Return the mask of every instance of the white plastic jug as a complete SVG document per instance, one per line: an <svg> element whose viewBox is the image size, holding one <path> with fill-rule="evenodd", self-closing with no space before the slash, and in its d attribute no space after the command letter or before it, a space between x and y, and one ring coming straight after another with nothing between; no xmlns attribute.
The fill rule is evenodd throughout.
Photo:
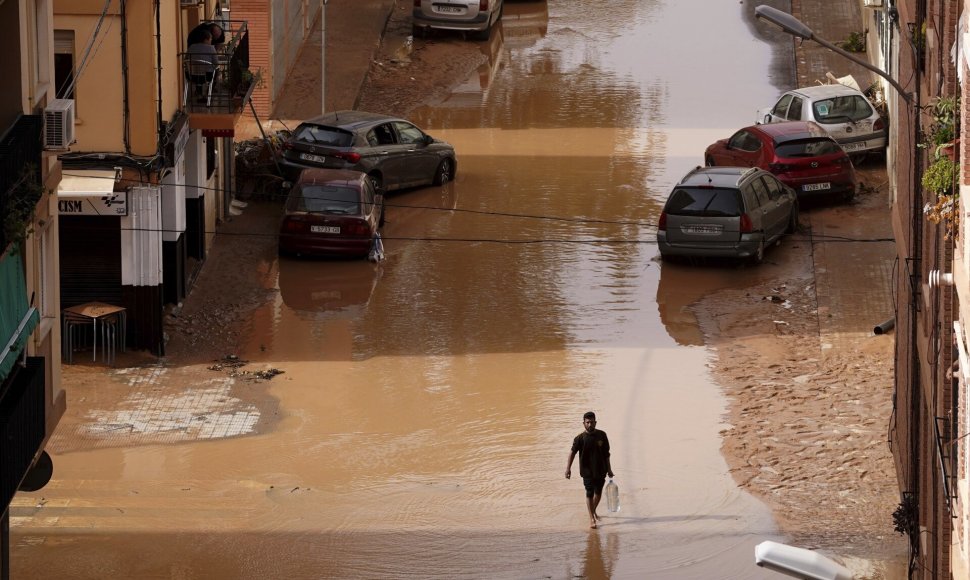
<svg viewBox="0 0 970 580"><path fill-rule="evenodd" d="M605 488L605 492L608 510L610 512L617 512L620 510L618 486L611 478Z"/></svg>

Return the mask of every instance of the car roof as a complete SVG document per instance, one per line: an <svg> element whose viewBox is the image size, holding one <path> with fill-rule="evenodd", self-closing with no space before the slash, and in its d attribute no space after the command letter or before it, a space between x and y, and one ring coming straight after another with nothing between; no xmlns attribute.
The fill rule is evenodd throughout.
<svg viewBox="0 0 970 580"><path fill-rule="evenodd" d="M338 127L351 131L374 124L394 120L404 120L399 118L382 114L349 110L328 113L308 120L303 123L305 123Z"/></svg>
<svg viewBox="0 0 970 580"><path fill-rule="evenodd" d="M750 174L758 173L764 171L757 168L749 168L722 166L706 167L698 166L687 174L677 185L680 186L705 186L725 188L736 188L742 180Z"/></svg>
<svg viewBox="0 0 970 580"><path fill-rule="evenodd" d="M826 84L824 85L817 85L795 89L788 92L796 93L807 97L811 100L816 100L834 97L852 95L860 95L865 96L861 92L853 88L839 84Z"/></svg>
<svg viewBox="0 0 970 580"><path fill-rule="evenodd" d="M353 170L341 169L308 168L301 171L296 183L300 185L342 185L346 186L357 187L365 175L361 172Z"/></svg>
<svg viewBox="0 0 970 580"><path fill-rule="evenodd" d="M775 144L785 143L790 141L822 137L827 138L831 138L828 132L815 122L809 121L787 121L785 122L773 123L751 126L748 130L759 131L771 138Z"/></svg>

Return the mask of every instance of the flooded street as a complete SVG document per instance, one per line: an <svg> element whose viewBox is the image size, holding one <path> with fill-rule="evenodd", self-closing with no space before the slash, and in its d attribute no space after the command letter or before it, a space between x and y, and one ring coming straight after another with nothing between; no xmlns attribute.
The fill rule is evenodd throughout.
<svg viewBox="0 0 970 580"><path fill-rule="evenodd" d="M92 379L90 366L65 374L74 416L60 426L51 447L55 479L41 492L19 495L11 509L11 570L14 578L641 578L746 579L779 577L754 566L754 546L765 540L785 541L767 507L737 486L721 453L727 401L709 369L714 355L688 306L716 289L743 289L796 271L785 241L761 268L661 266L655 242L657 217L670 188L688 169L702 163L703 148L746 124L790 82L790 54L773 47L744 4L621 0L576 3L508 1L503 25L482 46L484 65L445 99L415 111L410 120L454 145L459 157L456 182L389 196L384 237L387 260L381 263L278 259L262 247L252 259L268 298L246 318L245 344L237 354L249 370L280 369L283 374L262 382L204 364L163 363L108 370L108 378ZM581 478L563 479L566 458L586 410L594 410L610 438L622 509L589 531ZM272 206L253 203L239 222L251 232L275 219Z"/></svg>

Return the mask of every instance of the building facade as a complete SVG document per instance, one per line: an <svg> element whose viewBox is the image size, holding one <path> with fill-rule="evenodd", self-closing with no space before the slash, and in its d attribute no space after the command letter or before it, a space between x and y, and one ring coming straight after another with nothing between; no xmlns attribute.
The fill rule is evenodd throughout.
<svg viewBox="0 0 970 580"><path fill-rule="evenodd" d="M59 99L73 103L74 143L60 156L64 175L57 194L60 215L61 301L64 308L96 301L123 307L127 313L127 347L164 354L163 312L167 305L180 303L205 259L218 224L228 216L234 191L234 127L255 84L249 71L247 23L231 20L227 1L154 0L142 2L91 0L54 0L53 36L55 47L54 83ZM190 32L201 24L216 23L224 33L205 63L188 46Z"/></svg>
<svg viewBox="0 0 970 580"><path fill-rule="evenodd" d="M51 477L52 463L44 448L67 406L60 376L60 308L58 291L58 218L53 191L57 188L62 170L55 154L47 150L45 114L54 98L51 80L53 71L52 8L51 0L7 0L0 3L0 69L5 83L0 95L0 216L4 216L0 228L0 510L0 578L9 578L9 503L18 489L39 490Z"/></svg>

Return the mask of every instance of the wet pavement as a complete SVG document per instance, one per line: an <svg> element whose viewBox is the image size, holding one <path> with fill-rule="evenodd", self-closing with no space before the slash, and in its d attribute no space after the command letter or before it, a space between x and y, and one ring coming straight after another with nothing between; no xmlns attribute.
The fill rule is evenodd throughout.
<svg viewBox="0 0 970 580"><path fill-rule="evenodd" d="M551 1L515 7L515 24L498 29L483 47L484 66L439 104L415 110L412 120L455 145L460 157L456 183L394 195L388 201L385 263L270 260L257 264L273 297L248 317L242 367L158 363L111 370L98 381L67 369L72 405L52 444L56 477L42 492L18 495L11 510L13 577L266 578L377 577L510 578L566 577L775 578L753 565L753 547L764 540L784 541L767 507L736 486L720 450L726 400L709 372L712 354L685 308L706 292L766 281L789 267L781 256L762 269L662 269L656 254L655 224L670 185L700 160L705 145L754 120L754 110L777 95L792 58L776 35L756 23L745 5L619 1L577 4ZM622 508L593 533L587 529L581 482L561 477L569 445L590 408L611 437ZM285 373L267 381L238 371L281 369ZM684 30L717 31L684 43ZM831 290L831 309L853 299ZM828 234L839 228L837 219L822 226ZM275 211L253 203L247 213Z"/></svg>

